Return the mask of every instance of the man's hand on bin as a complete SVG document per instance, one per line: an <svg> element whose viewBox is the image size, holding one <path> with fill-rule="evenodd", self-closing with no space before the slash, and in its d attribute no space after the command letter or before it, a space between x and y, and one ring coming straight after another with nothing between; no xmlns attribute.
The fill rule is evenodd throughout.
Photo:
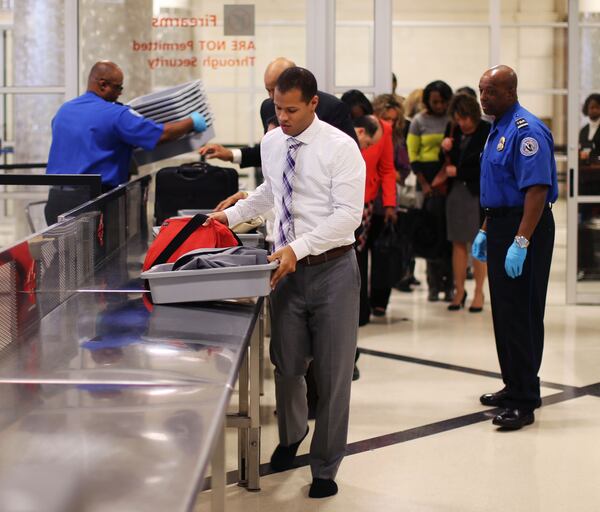
<svg viewBox="0 0 600 512"><path fill-rule="evenodd" d="M472 246L472 256L478 260L483 262L487 262L487 236L485 231L480 230L474 240Z"/></svg>
<svg viewBox="0 0 600 512"><path fill-rule="evenodd" d="M293 250L290 246L286 246L271 254L273 255L268 256L268 261L271 262L278 260L279 262L279 266L273 273L271 279L271 288L274 289L278 282L287 274L295 272L296 268L297 258Z"/></svg>
<svg viewBox="0 0 600 512"><path fill-rule="evenodd" d="M217 158L229 162L233 161L233 152L221 145L212 143L206 145L199 149L199 154L211 158Z"/></svg>

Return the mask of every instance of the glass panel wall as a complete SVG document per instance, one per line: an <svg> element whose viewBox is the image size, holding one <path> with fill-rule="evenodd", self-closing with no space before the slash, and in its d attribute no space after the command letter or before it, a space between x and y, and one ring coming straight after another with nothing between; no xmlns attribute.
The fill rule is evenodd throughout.
<svg viewBox="0 0 600 512"><path fill-rule="evenodd" d="M350 2L342 0L337 0L335 12L336 16L335 39L335 86L343 89L369 87L373 86L374 17L374 0L367 0L360 2Z"/></svg>
<svg viewBox="0 0 600 512"><path fill-rule="evenodd" d="M469 86L476 89L482 72L489 66L489 3L473 0L463 0L452 2L429 0L415 3L407 0L393 0L393 39L392 68L398 79L397 93L405 97L414 89L420 89L433 80L444 80L454 89L464 86Z"/></svg>
<svg viewBox="0 0 600 512"><path fill-rule="evenodd" d="M0 163L4 164L18 162L46 162L51 136L50 121L58 105L56 92L61 92L64 88L65 69L64 48L64 0L49 0L42 2L35 0L21 0L0 3L0 60L4 68L0 76L0 88L19 88L20 94L7 94L6 89L0 92L0 138L1 154ZM37 90L35 96L30 96L26 91L31 88ZM39 94L43 88L56 89L52 92Z"/></svg>
<svg viewBox="0 0 600 512"><path fill-rule="evenodd" d="M577 282L576 289L578 302L599 302L600 292L600 130L598 126L600 119L600 8L599 3L579 1L579 35L581 51L579 61L579 104L582 108L579 113L578 154L577 213L576 224L572 223L573 228L577 227Z"/></svg>

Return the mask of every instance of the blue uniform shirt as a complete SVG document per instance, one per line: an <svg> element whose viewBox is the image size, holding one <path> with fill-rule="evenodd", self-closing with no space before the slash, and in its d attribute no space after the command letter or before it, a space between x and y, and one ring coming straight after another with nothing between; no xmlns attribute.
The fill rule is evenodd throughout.
<svg viewBox="0 0 600 512"><path fill-rule="evenodd" d="M48 159L47 174L101 174L103 185L117 186L128 181L128 174L131 156L134 147L141 147L147 150L154 148L163 132L163 126L141 116L127 106L109 102L90 92L86 93L62 105L52 122L52 142Z"/></svg>
<svg viewBox="0 0 600 512"><path fill-rule="evenodd" d="M489 208L523 206L527 187L535 185L549 185L547 201L552 203L556 201L558 193L556 165L554 157L554 144L551 132L540 120L517 103L493 124L481 157L481 206Z"/></svg>

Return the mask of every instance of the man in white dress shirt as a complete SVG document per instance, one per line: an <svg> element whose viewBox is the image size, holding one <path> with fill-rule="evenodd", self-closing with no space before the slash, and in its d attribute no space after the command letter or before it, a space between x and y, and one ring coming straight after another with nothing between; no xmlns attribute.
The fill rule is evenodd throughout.
<svg viewBox="0 0 600 512"><path fill-rule="evenodd" d="M354 232L361 222L365 177L365 164L355 141L343 132L319 120L314 113L318 102L316 79L307 69L292 67L281 73L275 89L274 100L280 127L267 133L260 144L265 182L245 200L222 212L211 215L219 220L232 226L275 207L275 251L269 258L281 262L272 277L271 309L272 327L270 351L275 370L276 398L280 441L271 458L272 469L282 471L292 468L299 445L308 433L305 374L309 361L313 361L319 399L317 407L315 429L310 449L310 462L313 479L308 496L316 498L337 494L335 477L346 450L351 382L357 337L360 277L354 250Z"/></svg>

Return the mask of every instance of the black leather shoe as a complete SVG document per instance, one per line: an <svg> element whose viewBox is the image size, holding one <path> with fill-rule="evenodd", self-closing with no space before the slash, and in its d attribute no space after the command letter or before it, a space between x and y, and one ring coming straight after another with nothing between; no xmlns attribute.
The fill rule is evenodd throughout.
<svg viewBox="0 0 600 512"><path fill-rule="evenodd" d="M338 489L337 485L334 480L327 479L313 478L313 481L310 487L309 492L309 498L322 498L332 496L338 493Z"/></svg>
<svg viewBox="0 0 600 512"><path fill-rule="evenodd" d="M360 371L356 365L355 363L354 367L352 381L355 381L359 379L360 377Z"/></svg>
<svg viewBox="0 0 600 512"><path fill-rule="evenodd" d="M508 393L505 387L503 389L497 392L493 393L486 393L480 397L480 404L493 407L504 407L507 405L503 402L507 397ZM540 398L535 405L534 408L538 408L542 406L542 402Z"/></svg>
<svg viewBox="0 0 600 512"><path fill-rule="evenodd" d="M271 457L270 464L272 469L276 472L285 471L292 468L297 451L300 445L309 432L309 427L307 427L305 435L297 442L285 447L284 445L278 444Z"/></svg>
<svg viewBox="0 0 600 512"><path fill-rule="evenodd" d="M493 422L494 425L510 430L516 430L530 424L534 423L534 415L533 410L529 409L505 409L499 414L494 417Z"/></svg>
<svg viewBox="0 0 600 512"><path fill-rule="evenodd" d="M503 400L507 397L508 393L505 387L503 389L497 392L493 393L489 393L483 394L480 398L480 402L482 405L494 407L499 407L503 406Z"/></svg>
<svg viewBox="0 0 600 512"><path fill-rule="evenodd" d="M429 291L427 300L430 302L437 302L439 299L439 293L436 291Z"/></svg>

